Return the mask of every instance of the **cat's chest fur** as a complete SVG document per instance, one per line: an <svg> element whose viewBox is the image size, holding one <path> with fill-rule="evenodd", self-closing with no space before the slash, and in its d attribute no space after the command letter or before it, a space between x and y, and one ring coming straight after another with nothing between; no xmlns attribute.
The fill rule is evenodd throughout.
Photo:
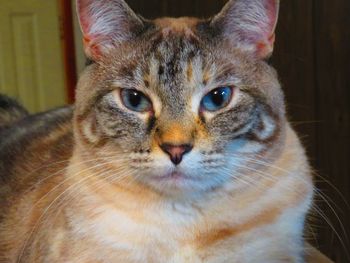
<svg viewBox="0 0 350 263"><path fill-rule="evenodd" d="M192 232L197 231L195 227L195 223L198 218L198 211L195 211L191 205L182 205L181 204L164 204L159 207L149 207L143 210L142 206L129 209L123 209L105 203L90 210L79 210L82 212L70 217L73 234L77 239L86 240L87 252L89 246L93 245L96 254L100 253L99 257L104 262L144 262L145 258L147 262L199 262L198 251L195 246L194 240L191 239ZM91 258L92 254L86 257Z"/></svg>
<svg viewBox="0 0 350 263"><path fill-rule="evenodd" d="M299 262L300 248L300 241L298 237L302 229L302 219L295 215L295 211L284 211L280 214L266 214L254 221L254 218L248 219L250 213L256 213L259 204L254 208L239 212L235 209L236 205L231 204L229 200L224 198L214 206L199 207L195 204L162 203L153 206L147 205L130 203L125 206L116 206L96 197L90 196L81 199L80 206L69 211L71 237L74 237L73 245L69 247L72 262L85 262L83 258L90 259L95 258L96 262L171 262L176 263L195 262L270 262ZM246 218L246 222L240 225L240 218Z"/></svg>

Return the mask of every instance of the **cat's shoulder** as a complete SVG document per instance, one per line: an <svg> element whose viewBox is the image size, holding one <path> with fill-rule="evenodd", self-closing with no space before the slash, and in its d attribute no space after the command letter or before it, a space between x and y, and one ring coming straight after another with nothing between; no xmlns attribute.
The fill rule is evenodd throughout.
<svg viewBox="0 0 350 263"><path fill-rule="evenodd" d="M72 126L73 106L68 106L33 115L28 115L11 126L0 132L0 177L1 181L7 181L16 168L25 167L32 167L37 161L44 162L53 162L60 157L54 155L60 151L65 152L71 152L73 143ZM63 147L67 150L62 151Z"/></svg>

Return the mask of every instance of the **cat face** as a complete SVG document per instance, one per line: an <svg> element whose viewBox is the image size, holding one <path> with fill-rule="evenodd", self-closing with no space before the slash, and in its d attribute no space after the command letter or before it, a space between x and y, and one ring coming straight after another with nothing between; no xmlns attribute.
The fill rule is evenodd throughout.
<svg viewBox="0 0 350 263"><path fill-rule="evenodd" d="M223 187L237 187L243 182L249 182L249 174L275 157L283 146L284 112L283 96L274 70L263 61L272 51L278 6L278 2L273 0L247 0L230 1L219 15L209 20L186 18L173 19L167 18L147 21L136 16L123 1L81 1L77 3L83 32L86 54L95 62L86 69L78 85L75 119L75 133L82 156L102 160L111 172L134 180L161 193L200 193Z"/></svg>

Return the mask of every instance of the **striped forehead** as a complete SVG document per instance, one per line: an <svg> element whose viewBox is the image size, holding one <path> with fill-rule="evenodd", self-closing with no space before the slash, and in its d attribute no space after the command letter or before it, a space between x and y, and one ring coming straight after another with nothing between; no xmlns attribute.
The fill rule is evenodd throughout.
<svg viewBox="0 0 350 263"><path fill-rule="evenodd" d="M176 30L168 30L168 25L173 22L165 20L164 27L159 28L155 31L144 41L139 42L139 46L136 46L128 52L124 52L122 56L123 60L118 62L117 77L121 87L142 87L155 95L161 100L163 108L167 108L171 112L182 113L187 110L186 105L189 105L192 95L198 92L205 87L211 86L215 87L218 82L226 82L227 76L233 76L232 72L232 67L226 62L222 58L221 54L191 29L193 34L187 34L189 29L184 23L180 25L178 24ZM220 81L223 77L224 81Z"/></svg>
<svg viewBox="0 0 350 263"><path fill-rule="evenodd" d="M191 68L194 62L198 62L196 66L201 66L203 63L203 58L201 57L201 53L198 46L194 43L183 37L176 36L172 36L160 42L156 49L156 50L152 57L151 63L156 63L152 66L158 71L151 73L158 75L159 81L160 84L168 86L169 89L177 89L178 81L183 82L190 79L186 78L186 73L190 66Z"/></svg>
<svg viewBox="0 0 350 263"><path fill-rule="evenodd" d="M156 90L155 91L161 98L163 102L170 108L174 108L178 112L180 108L184 110L186 102L191 94L200 87L199 83L203 81L203 69L206 62L202 51L198 44L198 42L185 36L173 35L169 35L156 45L149 59L149 73L145 76L153 81L149 81L149 87Z"/></svg>

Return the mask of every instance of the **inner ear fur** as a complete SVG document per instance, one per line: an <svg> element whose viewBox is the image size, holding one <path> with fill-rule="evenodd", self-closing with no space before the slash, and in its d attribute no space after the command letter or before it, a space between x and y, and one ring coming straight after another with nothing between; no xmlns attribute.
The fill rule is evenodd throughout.
<svg viewBox="0 0 350 263"><path fill-rule="evenodd" d="M210 24L212 28L220 32L221 37L230 41L235 46L247 52L251 52L255 56L260 59L266 59L272 54L275 40L275 31L277 23L279 10L279 0L230 0L224 7L220 13L213 18Z"/></svg>
<svg viewBox="0 0 350 263"><path fill-rule="evenodd" d="M102 56L108 54L109 50L117 45L133 38L137 33L141 31L144 26L142 19L136 15L126 3L125 1L121 0L77 0L77 11L81 28L83 35L83 39L84 49L87 57L95 61L99 59Z"/></svg>

